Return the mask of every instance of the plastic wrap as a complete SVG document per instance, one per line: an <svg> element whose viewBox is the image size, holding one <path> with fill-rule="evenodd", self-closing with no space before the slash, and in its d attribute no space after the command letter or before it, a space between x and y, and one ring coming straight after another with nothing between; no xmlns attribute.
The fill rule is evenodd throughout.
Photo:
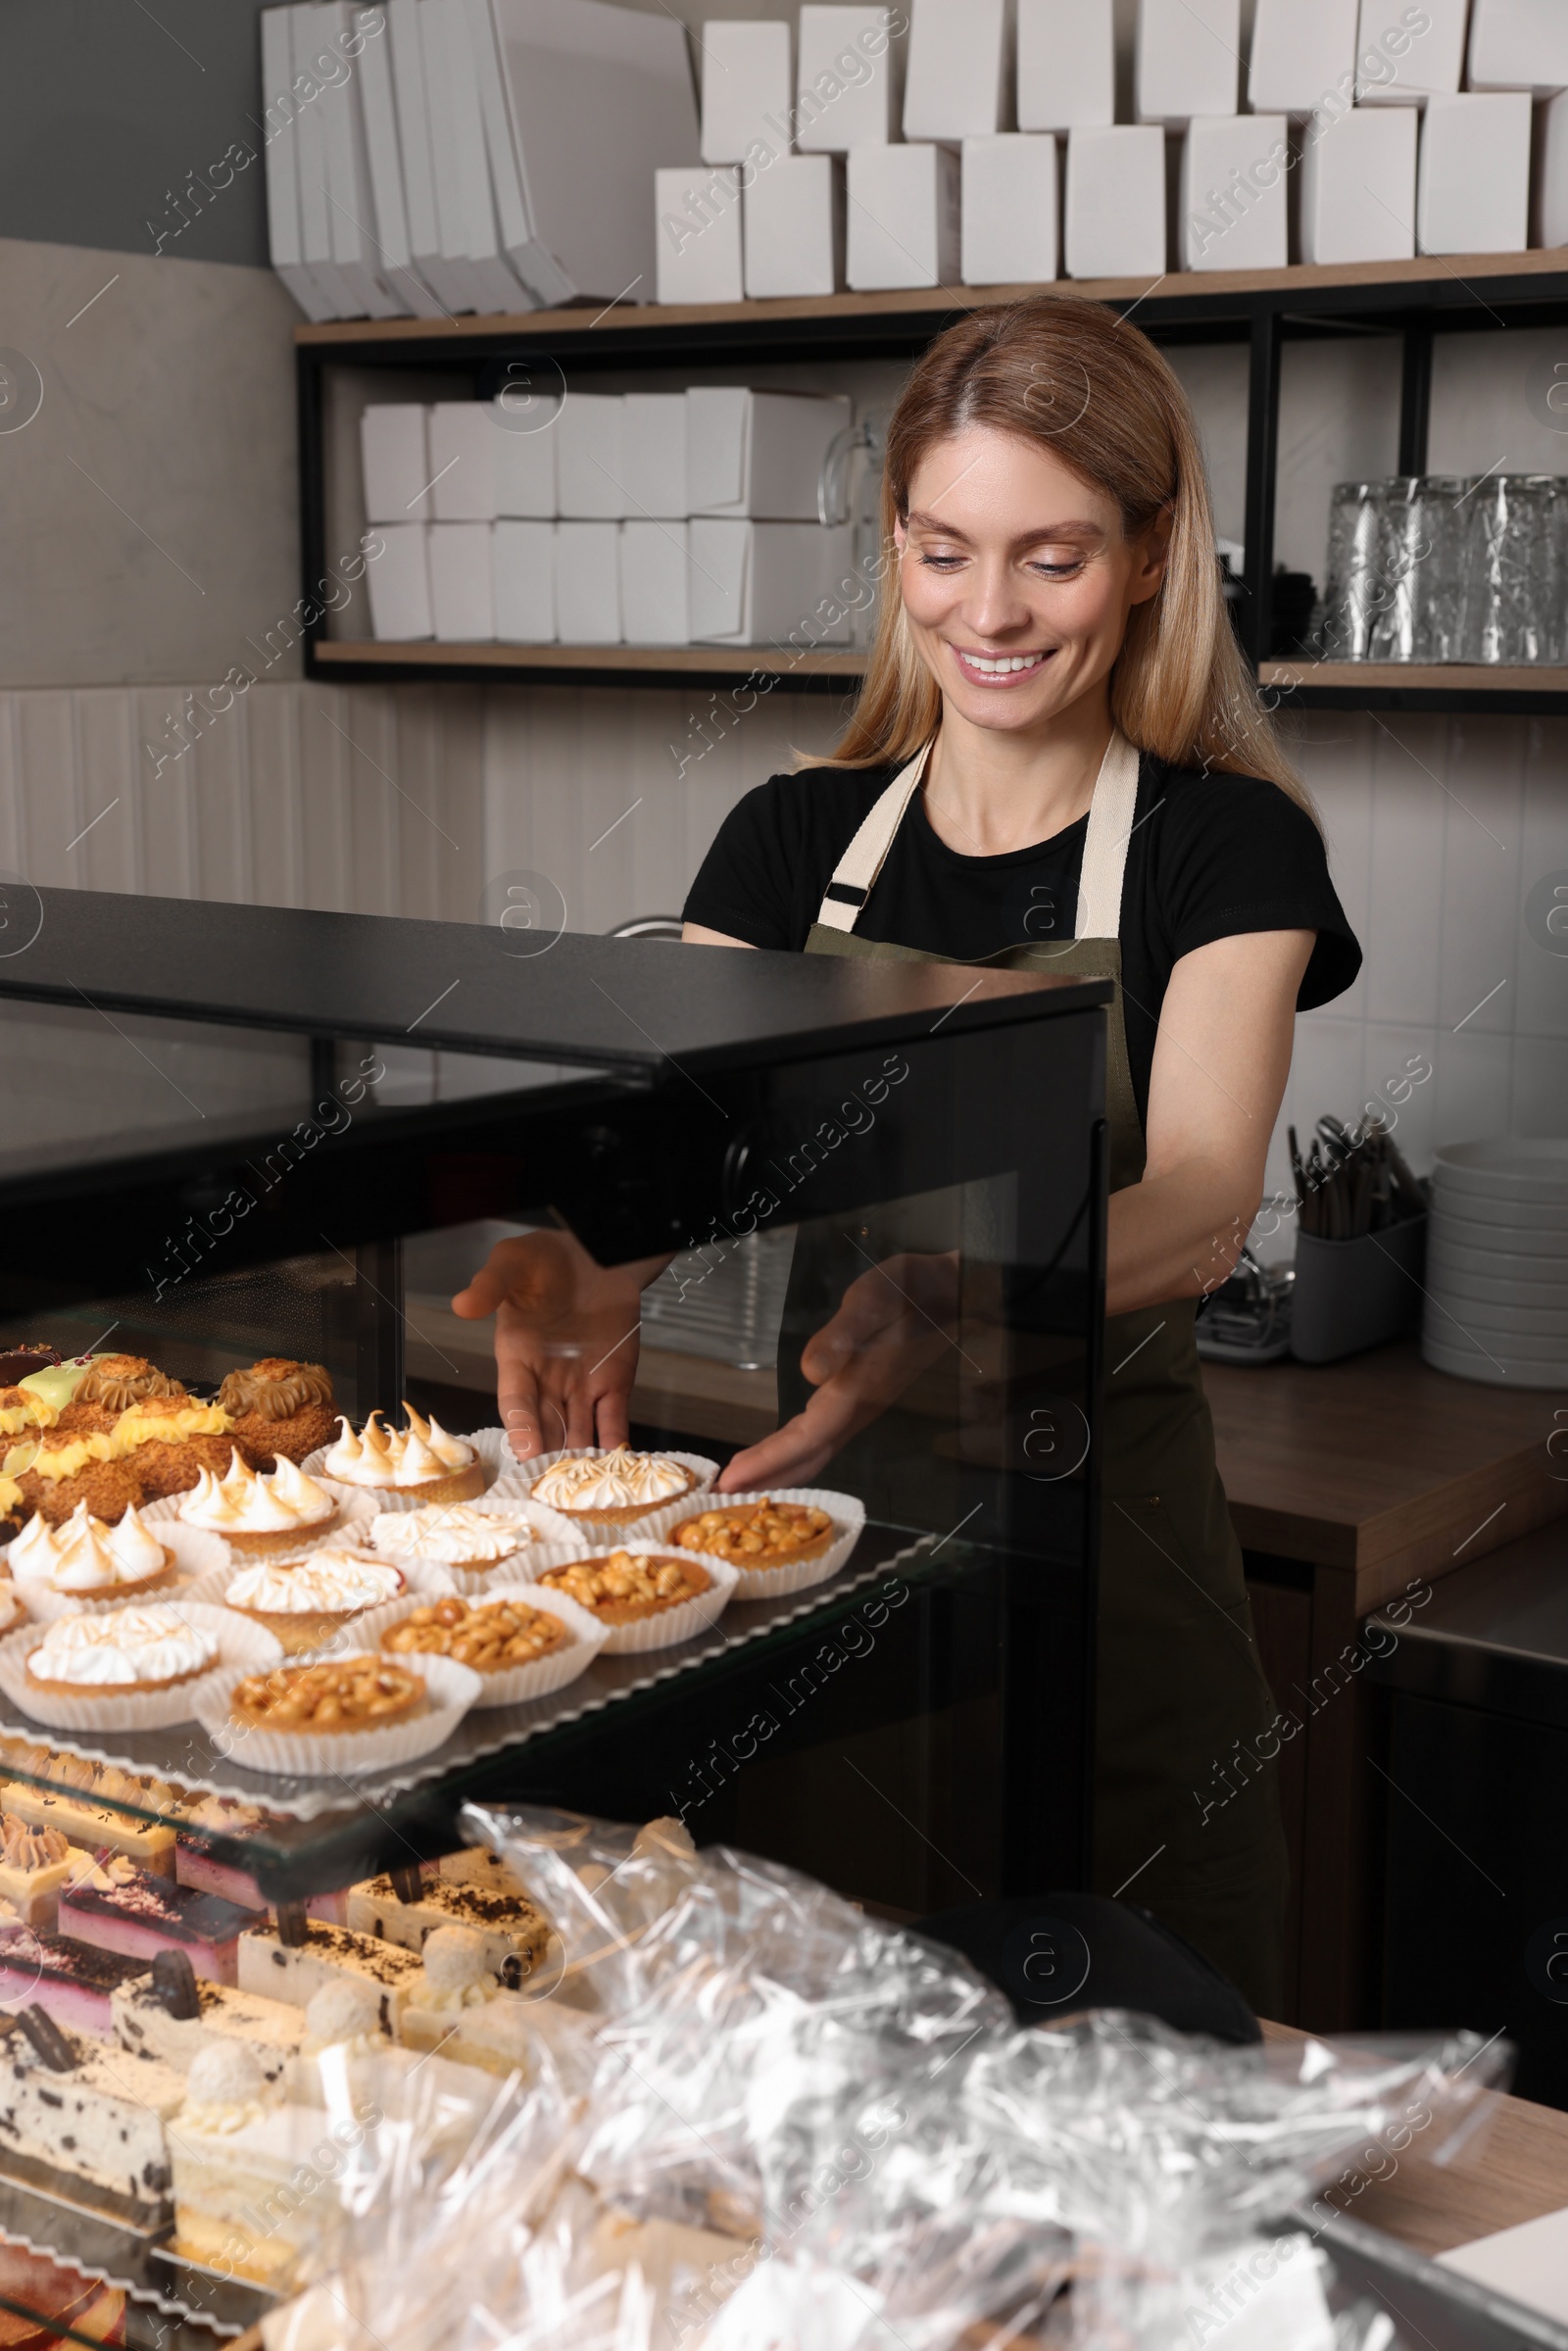
<svg viewBox="0 0 1568 2351"><path fill-rule="evenodd" d="M623 1830L556 1812L494 1813L468 1808L465 1829L502 1852L558 1930L559 1960L537 1980L541 2057L530 2085L506 2084L460 2155L439 2138L433 2110L404 2117L349 2193L323 2337L292 2340L282 2351L363 2351L372 2341L501 2351L957 2351L1023 2342L1067 2346L1268 2345L1270 2351L1383 2351L1388 2327L1369 2310L1332 2317L1310 2202L1347 2165L1411 2145L1441 2160L1478 2121L1504 2060L1470 2034L1410 2044L1292 2039L1242 2049L1185 2038L1146 2019L1106 2012L1020 2030L1005 2000L954 1952L880 1924L801 1875L723 1847L696 1853L678 1822ZM564 2074L548 2053L569 2017L572 2062Z"/></svg>

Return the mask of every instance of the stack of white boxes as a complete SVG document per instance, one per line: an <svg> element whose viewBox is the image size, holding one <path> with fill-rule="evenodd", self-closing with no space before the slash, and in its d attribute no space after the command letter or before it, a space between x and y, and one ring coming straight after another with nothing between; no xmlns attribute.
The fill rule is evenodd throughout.
<svg viewBox="0 0 1568 2351"><path fill-rule="evenodd" d="M852 422L848 399L735 387L616 395L578 393L509 412L504 401L372 405L362 414L361 443L367 515L386 544L370 577L372 629L377 640L576 645L774 644L804 629L814 643L848 643L853 531L818 521L818 486L830 445Z"/></svg>

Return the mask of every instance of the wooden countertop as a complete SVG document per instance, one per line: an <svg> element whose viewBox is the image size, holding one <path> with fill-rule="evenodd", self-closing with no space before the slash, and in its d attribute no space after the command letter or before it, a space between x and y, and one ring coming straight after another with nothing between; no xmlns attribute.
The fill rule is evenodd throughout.
<svg viewBox="0 0 1568 2351"><path fill-rule="evenodd" d="M1401 1342L1333 1365L1313 1368L1288 1361L1255 1369L1205 1362L1201 1370L1214 1420L1218 1461L1238 1535L1245 1546L1354 1572L1357 1615L1378 1606L1417 1575L1429 1577L1474 1559L1568 1510L1568 1480L1553 1479L1546 1448L1558 1397L1548 1391L1511 1391L1459 1380L1426 1366L1414 1342Z"/></svg>

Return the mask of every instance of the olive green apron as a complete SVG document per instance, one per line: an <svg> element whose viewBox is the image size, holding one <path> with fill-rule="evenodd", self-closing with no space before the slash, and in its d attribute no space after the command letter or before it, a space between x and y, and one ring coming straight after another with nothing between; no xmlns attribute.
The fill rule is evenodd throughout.
<svg viewBox="0 0 1568 2351"><path fill-rule="evenodd" d="M1212 1960L1263 2015L1279 2013L1287 1864L1274 1773L1258 1764L1254 1747L1276 1712L1259 1661L1240 1553L1217 1470L1212 1428L1195 1345L1196 1299L1182 1299L1106 1319L1100 1445L1102 1491L1093 1882L1096 1890L1143 1903ZM1146 1147L1131 1077L1121 992L1120 887L1137 785L1137 755L1118 733L1106 752L1091 811L1075 939L1010 949L981 959L986 966L1111 979L1116 993L1106 1011L1110 1190L1141 1180ZM895 778L841 861L805 952L873 959L956 960L856 937L853 927L925 767L924 752ZM784 1323L787 1347L837 1301L821 1278L822 1253L803 1227ZM781 1411L796 1371L780 1346Z"/></svg>

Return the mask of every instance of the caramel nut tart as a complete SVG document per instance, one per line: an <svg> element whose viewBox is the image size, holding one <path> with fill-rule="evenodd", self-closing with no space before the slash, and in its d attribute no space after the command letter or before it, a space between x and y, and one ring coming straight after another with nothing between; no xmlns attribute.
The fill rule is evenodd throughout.
<svg viewBox="0 0 1568 2351"><path fill-rule="evenodd" d="M817 1506L765 1498L761 1500L708 1509L681 1524L671 1539L683 1547L724 1559L739 1569L757 1571L794 1564L820 1556L831 1546L839 1531L829 1513Z"/></svg>
<svg viewBox="0 0 1568 2351"><path fill-rule="evenodd" d="M229 1416L235 1438L244 1445L257 1469L271 1469L280 1454L300 1467L311 1453L331 1443L336 1419L331 1379L324 1366L270 1356L227 1375L219 1389L216 1401Z"/></svg>
<svg viewBox="0 0 1568 2351"><path fill-rule="evenodd" d="M634 1553L617 1549L603 1555L568 1562L543 1572L536 1580L541 1586L562 1592L593 1614L602 1623L612 1626L630 1624L690 1601L712 1589L712 1579L697 1560L689 1556Z"/></svg>
<svg viewBox="0 0 1568 2351"><path fill-rule="evenodd" d="M483 1675L528 1666L571 1643L573 1636L563 1620L514 1596L471 1601L454 1595L420 1605L381 1635L380 1647L385 1652L442 1654Z"/></svg>
<svg viewBox="0 0 1568 2351"><path fill-rule="evenodd" d="M529 1490L531 1498L568 1517L628 1525L691 1492L699 1482L695 1471L670 1457L655 1453L638 1453L622 1445L605 1453L569 1455L542 1471Z"/></svg>
<svg viewBox="0 0 1568 2351"><path fill-rule="evenodd" d="M280 1666L240 1680L229 1693L230 1714L235 1723L278 1733L342 1735L379 1729L406 1721L424 1709L428 1700L422 1678L390 1659L367 1655Z"/></svg>

